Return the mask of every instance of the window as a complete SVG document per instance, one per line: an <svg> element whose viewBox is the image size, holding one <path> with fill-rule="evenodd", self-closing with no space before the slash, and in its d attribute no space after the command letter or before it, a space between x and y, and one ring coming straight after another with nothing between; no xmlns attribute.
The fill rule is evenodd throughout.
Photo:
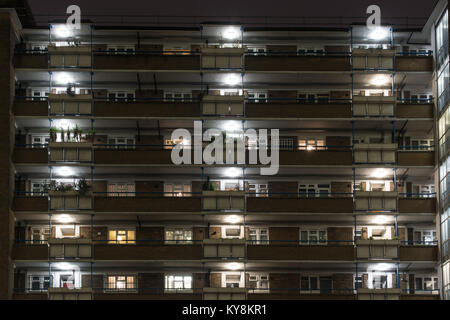
<svg viewBox="0 0 450 320"><path fill-rule="evenodd" d="M36 291L47 290L50 286L51 281L51 277L49 276L37 276L33 275L29 277L30 284L29 287L30 291Z"/></svg>
<svg viewBox="0 0 450 320"><path fill-rule="evenodd" d="M267 197L268 195L268 184L266 183L262 184L248 184L248 193L252 194L249 196L263 197Z"/></svg>
<svg viewBox="0 0 450 320"><path fill-rule="evenodd" d="M430 230L414 230L414 243L416 244L429 245L436 245L437 241L436 231Z"/></svg>
<svg viewBox="0 0 450 320"><path fill-rule="evenodd" d="M32 243L45 243L50 237L50 228L48 227L33 227L31 230L31 239Z"/></svg>
<svg viewBox="0 0 450 320"><path fill-rule="evenodd" d="M241 275L242 274L225 274L225 287L228 288L238 288L240 287Z"/></svg>
<svg viewBox="0 0 450 320"><path fill-rule="evenodd" d="M164 95L164 101L175 102L188 102L192 101L192 94L190 93L171 92L170 92L165 92Z"/></svg>
<svg viewBox="0 0 450 320"><path fill-rule="evenodd" d="M183 143L183 144L184 146L184 148L190 148L190 141L188 140L185 142L184 143L183 142L183 139L172 140L170 139L165 139L164 145L164 149L173 149L174 146Z"/></svg>
<svg viewBox="0 0 450 320"><path fill-rule="evenodd" d="M108 54L134 54L135 49L134 45L124 45L122 46L108 46L107 48Z"/></svg>
<svg viewBox="0 0 450 320"><path fill-rule="evenodd" d="M74 289L75 285L75 278L73 274L69 274L65 275L60 275L60 288L63 288Z"/></svg>
<svg viewBox="0 0 450 320"><path fill-rule="evenodd" d="M269 241L269 236L268 228L249 228L249 233L248 237L250 242L250 244L265 245L269 244L268 239Z"/></svg>
<svg viewBox="0 0 450 320"><path fill-rule="evenodd" d="M113 197L134 197L135 195L135 184L129 183L109 183L108 186L108 196Z"/></svg>
<svg viewBox="0 0 450 320"><path fill-rule="evenodd" d="M222 238L225 239L242 239L244 238L243 231L243 227L239 226L224 226L226 227L222 227Z"/></svg>
<svg viewBox="0 0 450 320"><path fill-rule="evenodd" d="M306 292L311 293L315 291L318 291L319 287L319 277L317 276L301 276L300 284L300 288L301 292Z"/></svg>
<svg viewBox="0 0 450 320"><path fill-rule="evenodd" d="M327 243L327 232L324 230L301 230L300 233L300 244L305 245L315 245L320 244L322 245Z"/></svg>
<svg viewBox="0 0 450 320"><path fill-rule="evenodd" d="M109 92L108 96L109 100L110 101L117 102L134 101L135 97L135 93L130 91L119 91L115 92Z"/></svg>
<svg viewBox="0 0 450 320"><path fill-rule="evenodd" d="M417 196L425 198L428 198L435 197L435 189L434 185L414 185L413 184L412 189L413 196L417 197Z"/></svg>
<svg viewBox="0 0 450 320"><path fill-rule="evenodd" d="M108 235L108 243L111 244L135 244L135 230L119 229L115 230L109 230Z"/></svg>
<svg viewBox="0 0 450 320"><path fill-rule="evenodd" d="M165 183L164 188L164 196L169 197L190 197L191 195L191 185L187 183Z"/></svg>
<svg viewBox="0 0 450 320"><path fill-rule="evenodd" d="M298 142L298 146L299 150L315 151L316 150L324 150L326 149L324 140L322 139L317 139L313 138L309 139L299 139Z"/></svg>
<svg viewBox="0 0 450 320"><path fill-rule="evenodd" d="M253 55L264 55L266 52L266 48L264 47L251 47L247 49L248 54Z"/></svg>
<svg viewBox="0 0 450 320"><path fill-rule="evenodd" d="M248 92L248 98L249 102L251 102L258 103L267 102L267 93L263 92Z"/></svg>
<svg viewBox="0 0 450 320"><path fill-rule="evenodd" d="M107 291L134 291L137 289L136 282L136 276L134 275L108 275L107 277L107 281L106 285Z"/></svg>
<svg viewBox="0 0 450 320"><path fill-rule="evenodd" d="M31 196L45 196L48 191L50 187L49 183L47 181L43 180L44 181L38 181L34 180L32 181L31 182Z"/></svg>
<svg viewBox="0 0 450 320"><path fill-rule="evenodd" d="M37 136L33 135L32 138L32 147L35 148L43 148L47 146L45 145L48 145L50 141L50 137L49 135Z"/></svg>
<svg viewBox="0 0 450 320"><path fill-rule="evenodd" d="M331 188L330 189L330 184L299 184L298 188L298 192L300 197L307 197L311 198L320 197L329 197L330 192Z"/></svg>
<svg viewBox="0 0 450 320"><path fill-rule="evenodd" d="M109 148L126 149L131 149L135 148L135 139L130 137L108 137L108 142Z"/></svg>
<svg viewBox="0 0 450 320"><path fill-rule="evenodd" d="M412 139L411 142L411 150L414 151L424 151L433 150L434 148L434 140L432 139Z"/></svg>
<svg viewBox="0 0 450 320"><path fill-rule="evenodd" d="M166 275L165 278L165 290L168 291L177 291L181 290L183 291L188 290L192 290L192 275Z"/></svg>
<svg viewBox="0 0 450 320"><path fill-rule="evenodd" d="M415 277L415 290L418 291L426 291L430 292L438 290L438 277L426 276L424 277Z"/></svg>
<svg viewBox="0 0 450 320"><path fill-rule="evenodd" d="M248 283L251 294L252 293L256 292L269 293L269 275L267 274L249 274L249 278Z"/></svg>
<svg viewBox="0 0 450 320"><path fill-rule="evenodd" d="M47 97L48 99L49 93L49 92L45 90L32 90L32 96L33 100L46 100Z"/></svg>
<svg viewBox="0 0 450 320"><path fill-rule="evenodd" d="M165 243L168 244L192 244L193 242L193 231L188 229L180 229L176 228L178 229L166 229L165 234Z"/></svg>

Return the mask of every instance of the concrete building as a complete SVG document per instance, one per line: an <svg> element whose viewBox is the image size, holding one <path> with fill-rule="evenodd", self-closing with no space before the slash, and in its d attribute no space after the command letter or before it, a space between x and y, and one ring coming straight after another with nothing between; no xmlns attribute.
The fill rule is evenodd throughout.
<svg viewBox="0 0 450 320"><path fill-rule="evenodd" d="M450 276L448 256L449 214L447 199L447 173L450 169L446 138L449 124L448 1L440 1L426 24L418 28L387 26L371 29L359 24L324 28L256 26L244 23L209 23L121 26L83 22L81 30L72 30L62 22L36 26L28 13L18 18L15 9L0 9L1 48L0 59L1 142L0 261L0 298L10 299L450 299ZM195 121L201 121L202 129L219 128L228 143L246 143L246 161L232 164L174 164L170 158L175 144L192 145L194 139L173 140L171 135L174 129L184 128L193 133ZM241 129L279 129L279 172L275 175L260 175L260 164L249 164L250 152L267 147L270 142L242 137Z"/></svg>

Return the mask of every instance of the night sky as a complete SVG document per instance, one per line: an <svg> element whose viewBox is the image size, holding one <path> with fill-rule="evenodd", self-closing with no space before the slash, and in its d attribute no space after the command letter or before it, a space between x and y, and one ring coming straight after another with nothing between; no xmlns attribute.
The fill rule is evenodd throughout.
<svg viewBox="0 0 450 320"><path fill-rule="evenodd" d="M305 1L281 0L174 0L162 0L158 1L148 0L28 0L34 14L49 14L64 15L68 5L73 4L79 5L83 13L89 15L172 15L221 16L297 16L319 17L336 16L351 17L360 17L365 16L366 8L373 3L381 6L382 14L386 17L428 17L438 0L334 0L309 0Z"/></svg>

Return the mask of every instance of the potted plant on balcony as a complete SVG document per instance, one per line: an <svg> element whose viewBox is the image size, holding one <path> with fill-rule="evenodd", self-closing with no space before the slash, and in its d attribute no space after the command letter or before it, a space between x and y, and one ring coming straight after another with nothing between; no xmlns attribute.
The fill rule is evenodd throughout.
<svg viewBox="0 0 450 320"><path fill-rule="evenodd" d="M65 139L65 133L63 128L61 127L59 132L60 132L61 143L62 142L66 141L65 140L64 137Z"/></svg>
<svg viewBox="0 0 450 320"><path fill-rule="evenodd" d="M89 136L92 143L94 143L94 141L96 133L95 129L90 129L88 132L88 136Z"/></svg>
<svg viewBox="0 0 450 320"><path fill-rule="evenodd" d="M80 195L85 195L91 190L91 186L87 183L86 179L82 178L84 179L77 180L79 181L76 184L76 189Z"/></svg>
<svg viewBox="0 0 450 320"><path fill-rule="evenodd" d="M50 142L56 142L57 138L57 133L58 131L56 127L51 127L49 130L50 138Z"/></svg>

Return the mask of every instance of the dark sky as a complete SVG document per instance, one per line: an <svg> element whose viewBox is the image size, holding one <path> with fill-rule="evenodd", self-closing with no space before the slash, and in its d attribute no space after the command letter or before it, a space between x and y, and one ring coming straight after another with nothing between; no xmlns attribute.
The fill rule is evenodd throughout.
<svg viewBox="0 0 450 320"><path fill-rule="evenodd" d="M383 16L390 17L428 17L438 0L305 0L219 0L110 0L28 0L34 14L54 14L63 15L67 6L74 3L81 7L82 13L89 14L101 14L134 15L138 14L149 15L160 15L235 16L316 16L331 16L358 17L365 16L366 8L372 4L378 4L381 8Z"/></svg>

